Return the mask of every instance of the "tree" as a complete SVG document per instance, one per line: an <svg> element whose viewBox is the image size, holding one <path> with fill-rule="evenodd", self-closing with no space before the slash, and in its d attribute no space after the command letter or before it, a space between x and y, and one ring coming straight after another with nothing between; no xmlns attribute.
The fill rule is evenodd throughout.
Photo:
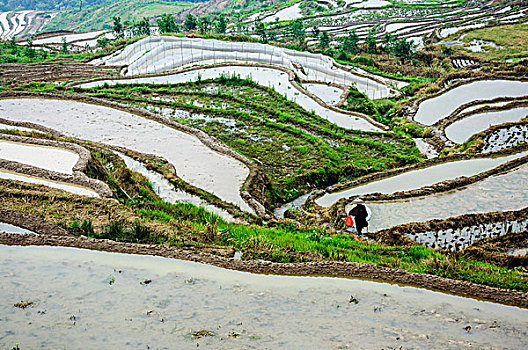
<svg viewBox="0 0 528 350"><path fill-rule="evenodd" d="M196 29L197 25L197 23L196 19L192 14L188 14L185 19L184 23L183 24L183 30L187 32L191 31Z"/></svg>
<svg viewBox="0 0 528 350"><path fill-rule="evenodd" d="M14 36L13 35L9 41L9 48L11 49L11 53L14 55L16 55L18 51L18 47L16 43L16 40Z"/></svg>
<svg viewBox="0 0 528 350"><path fill-rule="evenodd" d="M35 57L36 56L36 52L33 46L33 42L29 37L27 40L27 45L25 49L25 55L30 58L30 59Z"/></svg>
<svg viewBox="0 0 528 350"><path fill-rule="evenodd" d="M106 48L110 42L110 39L105 36L103 36L97 39L97 47L100 47L102 49Z"/></svg>
<svg viewBox="0 0 528 350"><path fill-rule="evenodd" d="M147 36L151 34L150 27L150 23L148 18L147 17L143 17L140 21L133 24L135 34L140 36L147 35Z"/></svg>
<svg viewBox="0 0 528 350"><path fill-rule="evenodd" d="M396 40L394 39L396 39L390 32L386 32L384 35L383 39L385 47L385 48L387 51L391 51L394 44Z"/></svg>
<svg viewBox="0 0 528 350"><path fill-rule="evenodd" d="M257 21L256 23L255 30L255 34L259 36L262 42L267 42L268 38L266 28L266 24L260 21Z"/></svg>
<svg viewBox="0 0 528 350"><path fill-rule="evenodd" d="M113 32L116 38L120 39L124 37L123 25L121 22L121 18L116 16L115 16L112 18L113 22Z"/></svg>
<svg viewBox="0 0 528 350"><path fill-rule="evenodd" d="M167 33L174 33L179 31L179 29L174 17L170 14L166 13L162 15L162 17L157 19L158 26L160 33L160 34Z"/></svg>
<svg viewBox="0 0 528 350"><path fill-rule="evenodd" d="M372 53L376 53L377 51L377 42L376 38L373 33L373 30L370 30L365 40L365 42L367 46L367 52Z"/></svg>
<svg viewBox="0 0 528 350"><path fill-rule="evenodd" d="M68 48L68 44L66 40L66 37L62 37L61 42L62 42L61 49L61 53L66 54L70 53L69 52Z"/></svg>
<svg viewBox="0 0 528 350"><path fill-rule="evenodd" d="M297 19L290 24L290 30L293 41L295 38L298 42L299 46L304 46L306 35L304 27L303 22L301 19Z"/></svg>
<svg viewBox="0 0 528 350"><path fill-rule="evenodd" d="M414 50L413 43L409 41L409 42L404 38L399 38L393 46L393 52L404 64L407 59L411 60L413 58L414 54Z"/></svg>
<svg viewBox="0 0 528 350"><path fill-rule="evenodd" d="M358 45L359 41L359 37L356 33L355 29L351 29L353 30L349 31L347 36L343 37L341 37L338 39L341 43L340 49L345 52L350 53L357 53L359 50Z"/></svg>
<svg viewBox="0 0 528 350"><path fill-rule="evenodd" d="M319 48L323 51L327 50L330 46L330 42L331 40L329 35L328 32L324 31L322 31L319 40Z"/></svg>
<svg viewBox="0 0 528 350"><path fill-rule="evenodd" d="M314 26L313 28L312 26L312 35L314 38L318 38L320 34L320 29L318 27Z"/></svg>
<svg viewBox="0 0 528 350"><path fill-rule="evenodd" d="M198 22L198 26L200 30L200 31L202 34L207 33L211 24L211 23L208 17L206 16L199 18Z"/></svg>
<svg viewBox="0 0 528 350"><path fill-rule="evenodd" d="M220 34L225 34L227 29L227 25L225 17L222 13L218 17L216 22L215 23L215 31Z"/></svg>

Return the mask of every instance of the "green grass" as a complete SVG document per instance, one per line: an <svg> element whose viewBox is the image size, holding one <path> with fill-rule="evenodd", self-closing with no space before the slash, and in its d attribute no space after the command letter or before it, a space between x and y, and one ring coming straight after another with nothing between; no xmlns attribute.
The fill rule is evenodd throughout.
<svg viewBox="0 0 528 350"><path fill-rule="evenodd" d="M112 29L112 19L114 16L121 17L122 22L138 20L144 17L149 18L159 16L165 13L176 13L195 4L191 2L181 1L138 0L128 0L111 3L107 3L100 5L88 7L80 11L76 10L72 10L59 13L44 29L45 31L54 30L88 31L102 29Z"/></svg>
<svg viewBox="0 0 528 350"><path fill-rule="evenodd" d="M256 159L271 180L274 202L284 202L313 187L323 187L336 182L342 177L363 175L350 170L371 168L370 172L413 163L420 160L420 154L406 138L382 136L374 133L356 132L342 129L300 107L268 88L259 86L250 80L237 77L221 77L217 79L173 85L128 85L110 86L88 89L75 89L75 91L102 98L150 109L159 114L163 108L166 117L200 129L216 137L241 154L251 159ZM186 110L192 114L173 116L169 111ZM162 101L151 97L162 97L171 99Z"/></svg>
<svg viewBox="0 0 528 350"><path fill-rule="evenodd" d="M487 52L471 52L471 55L484 59L491 60L504 60L510 58L522 58L528 56L528 24L522 24L502 25L472 30L465 34L464 38L462 39L465 43L469 43L474 40L481 40L493 42L499 46L498 48L486 47Z"/></svg>

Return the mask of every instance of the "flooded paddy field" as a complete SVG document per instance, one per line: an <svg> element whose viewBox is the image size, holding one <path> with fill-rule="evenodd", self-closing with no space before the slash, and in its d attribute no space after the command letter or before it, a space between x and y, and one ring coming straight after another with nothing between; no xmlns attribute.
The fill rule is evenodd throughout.
<svg viewBox="0 0 528 350"><path fill-rule="evenodd" d="M413 190L428 186L444 181L453 179L464 176L469 177L492 169L500 165L527 155L528 152L521 152L516 154L507 156L491 158L482 158L449 162L435 165L421 169L413 170L397 175L368 183L342 191L330 193L324 195L316 200L317 204L324 207L329 207L340 199L374 193L391 194L397 192Z"/></svg>
<svg viewBox="0 0 528 350"><path fill-rule="evenodd" d="M413 120L425 125L432 125L451 114L458 108L464 104L478 100L488 100L499 97L519 97L528 95L528 82L508 80L482 80L459 86L435 97L427 99L420 103L419 107Z"/></svg>
<svg viewBox="0 0 528 350"><path fill-rule="evenodd" d="M26 234L36 234L36 233L30 230L3 222L0 222L0 232L7 233Z"/></svg>
<svg viewBox="0 0 528 350"><path fill-rule="evenodd" d="M433 348L437 347L522 348L528 335L528 312L523 309L449 295L417 288L351 279L258 275L227 270L200 264L155 257L105 253L66 248L0 246L0 345L7 348L19 343L21 348L95 347L146 348L186 348L207 346L217 348L341 348ZM14 307L20 302L30 303L25 309Z"/></svg>
<svg viewBox="0 0 528 350"><path fill-rule="evenodd" d="M372 219L369 224L369 230L373 232L405 223L422 222L434 219L442 219L472 213L482 213L500 211L509 211L523 209L528 201L528 192L525 187L528 182L528 165L525 164L505 174L493 176L479 182L469 185L464 188L434 195L403 200L380 203L369 203L372 213Z"/></svg>
<svg viewBox="0 0 528 350"><path fill-rule="evenodd" d="M52 171L68 174L72 174L74 165L76 164L79 159L79 155L71 151L54 147L36 145L0 140L0 158L5 160L17 162Z"/></svg>
<svg viewBox="0 0 528 350"><path fill-rule="evenodd" d="M132 149L140 152L161 155L176 167L178 176L196 186L217 195L222 199L236 204L245 209L250 208L240 196L240 189L249 172L245 165L234 159L211 150L195 137L152 120L115 109L74 101L27 98L23 99L0 99L0 112L10 120L32 122L45 126L74 137Z"/></svg>
<svg viewBox="0 0 528 350"><path fill-rule="evenodd" d="M218 215L227 221L231 222L235 220L228 212L208 203L197 196L188 193L182 190L176 189L174 187L168 180L158 173L147 169L145 165L138 161L121 153L117 154L122 158L128 168L141 174L151 183L154 191L162 200L172 204L180 202L192 204L204 208L208 211Z"/></svg>
<svg viewBox="0 0 528 350"><path fill-rule="evenodd" d="M27 175L14 172L6 170L0 169L0 179L9 180L19 181L34 184L44 185L53 188L59 189L70 193L84 196L95 197L100 197L98 193L90 189L77 185L46 179L34 176Z"/></svg>
<svg viewBox="0 0 528 350"><path fill-rule="evenodd" d="M521 143L528 143L528 125L524 124L520 124L516 125L508 125L508 126L499 128L486 135L484 141L484 146L482 152L496 151L515 146Z"/></svg>
<svg viewBox="0 0 528 350"><path fill-rule="evenodd" d="M228 42L217 40L207 40L196 38L180 38L163 36L165 37L148 37L128 46L121 52L114 56L104 58L93 63L104 62L111 65L127 65L126 76L132 76L149 73L157 73L187 66L193 64L203 64L232 62L269 64L273 64L293 70L303 78L317 80L329 83L341 83L345 85L355 85L357 89L372 98L387 98L391 93L391 89L384 84L372 79L341 69L332 58L322 55L296 51L259 43L244 43Z"/></svg>
<svg viewBox="0 0 528 350"><path fill-rule="evenodd" d="M461 144L468 140L471 136L485 130L491 126L498 125L510 122L517 122L528 116L528 107L521 107L508 110L492 112L478 113L453 123L445 129L445 133L448 139L458 144Z"/></svg>

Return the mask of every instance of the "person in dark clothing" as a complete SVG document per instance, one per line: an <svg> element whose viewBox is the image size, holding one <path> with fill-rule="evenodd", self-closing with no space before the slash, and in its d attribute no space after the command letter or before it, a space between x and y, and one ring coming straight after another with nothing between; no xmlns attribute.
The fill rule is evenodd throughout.
<svg viewBox="0 0 528 350"><path fill-rule="evenodd" d="M370 215L366 206L364 205L362 200L355 200L351 203L356 205L349 211L348 215L353 216L355 224L358 234L361 235L363 228L368 227L368 220Z"/></svg>

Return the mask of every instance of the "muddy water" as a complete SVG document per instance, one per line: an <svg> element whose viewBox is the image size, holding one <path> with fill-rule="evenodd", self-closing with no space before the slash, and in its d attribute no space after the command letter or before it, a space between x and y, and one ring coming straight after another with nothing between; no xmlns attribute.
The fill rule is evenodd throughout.
<svg viewBox="0 0 528 350"><path fill-rule="evenodd" d="M279 218L284 218L284 214L288 209L292 209L297 210L301 208L311 194L312 193L307 193L297 198L291 202L282 205L274 210L274 215Z"/></svg>
<svg viewBox="0 0 528 350"><path fill-rule="evenodd" d="M433 292L427 290L366 281L334 278L288 277L242 273L194 263L155 257L114 254L65 248L0 246L0 343L4 349L20 342L20 348L87 348L124 348L187 349L206 346L210 348L294 348L299 349L372 348L523 348L528 334L528 310ZM194 340L191 332L207 330L216 335ZM34 305L25 309L14 308L13 303L30 300ZM351 295L359 300L358 304L348 302ZM146 279L153 280L147 285L139 283ZM465 326L472 326L468 333Z"/></svg>
<svg viewBox="0 0 528 350"><path fill-rule="evenodd" d="M226 211L209 204L200 198L181 190L176 190L170 182L161 175L153 171L149 170L141 163L125 155L118 153L118 154L124 161L128 168L139 173L147 178L152 185L154 190L160 197L163 200L170 203L188 203L205 208L205 209L218 215L224 219L230 222L234 221L234 218Z"/></svg>
<svg viewBox="0 0 528 350"><path fill-rule="evenodd" d="M528 107L522 107L509 110L476 114L456 122L448 126L445 131L447 137L452 141L458 144L461 144L468 140L472 135L485 130L492 126L510 122L516 122L527 116L528 116Z"/></svg>
<svg viewBox="0 0 528 350"><path fill-rule="evenodd" d="M27 183L44 185L49 187L59 189L71 193L84 196L95 197L100 197L96 192L90 189L83 187L71 184L49 180L37 177L21 174L1 169L0 170L0 179L12 180L25 182Z"/></svg>
<svg viewBox="0 0 528 350"><path fill-rule="evenodd" d="M513 81L507 80L483 80L460 86L446 92L441 95L424 101L420 104L417 112L414 118L416 121L426 125L431 125L444 118L456 110L460 106L466 103L476 100L487 100L499 97L516 97L528 95L528 82Z"/></svg>
<svg viewBox="0 0 528 350"><path fill-rule="evenodd" d="M243 78L249 77L254 81L263 86L273 87L276 91L290 100L295 102L308 111L315 111L316 114L329 121L344 128L351 129L357 129L369 131L382 131L368 122L364 119L337 112L321 106L314 100L310 97L305 95L293 87L290 83L287 74L279 70L264 68L233 66L224 67L203 69L189 72L156 77L140 78L134 78L122 80L110 80L93 82L79 85L82 87L89 88L103 85L105 82L111 85L120 84L135 84L140 83L163 84L171 84L180 83L202 79L216 78L222 75L227 76L238 75Z"/></svg>
<svg viewBox="0 0 528 350"><path fill-rule="evenodd" d="M469 177L496 167L509 161L528 155L528 152L522 152L513 155L495 158L485 158L457 161L439 164L423 169L414 170L391 177L372 182L339 192L328 193L316 200L317 204L327 208L342 198L373 193L391 194L396 192L405 191L416 189L463 176Z"/></svg>
<svg viewBox="0 0 528 350"><path fill-rule="evenodd" d="M304 83L302 85L306 90L320 98L326 103L330 105L333 105L339 102L340 98L344 91L335 87L323 84Z"/></svg>
<svg viewBox="0 0 528 350"><path fill-rule="evenodd" d="M25 234L37 234L32 231L13 225L1 222L0 223L0 232L8 233Z"/></svg>
<svg viewBox="0 0 528 350"><path fill-rule="evenodd" d="M372 213L372 218L369 224L369 230L372 232L410 222L422 222L434 219L443 219L473 213L484 213L489 212L519 210L528 206L528 163L515 170L505 174L491 177L477 183L472 184L462 189L444 193L407 200L379 203L369 203Z"/></svg>
<svg viewBox="0 0 528 350"><path fill-rule="evenodd" d="M0 158L21 163L40 168L67 174L71 174L73 173L72 169L79 159L79 155L71 151L59 148L36 145L0 140Z"/></svg>
<svg viewBox="0 0 528 350"><path fill-rule="evenodd" d="M193 136L176 130L154 121L115 109L73 101L34 99L6 99L0 100L0 115L11 120L28 121L49 127L70 136L127 148L140 152L154 154L164 157L176 167L178 176L190 183L207 191L214 193L222 199L237 204L244 208L248 207L240 196L240 189L250 171L240 162L227 156L214 152Z"/></svg>

